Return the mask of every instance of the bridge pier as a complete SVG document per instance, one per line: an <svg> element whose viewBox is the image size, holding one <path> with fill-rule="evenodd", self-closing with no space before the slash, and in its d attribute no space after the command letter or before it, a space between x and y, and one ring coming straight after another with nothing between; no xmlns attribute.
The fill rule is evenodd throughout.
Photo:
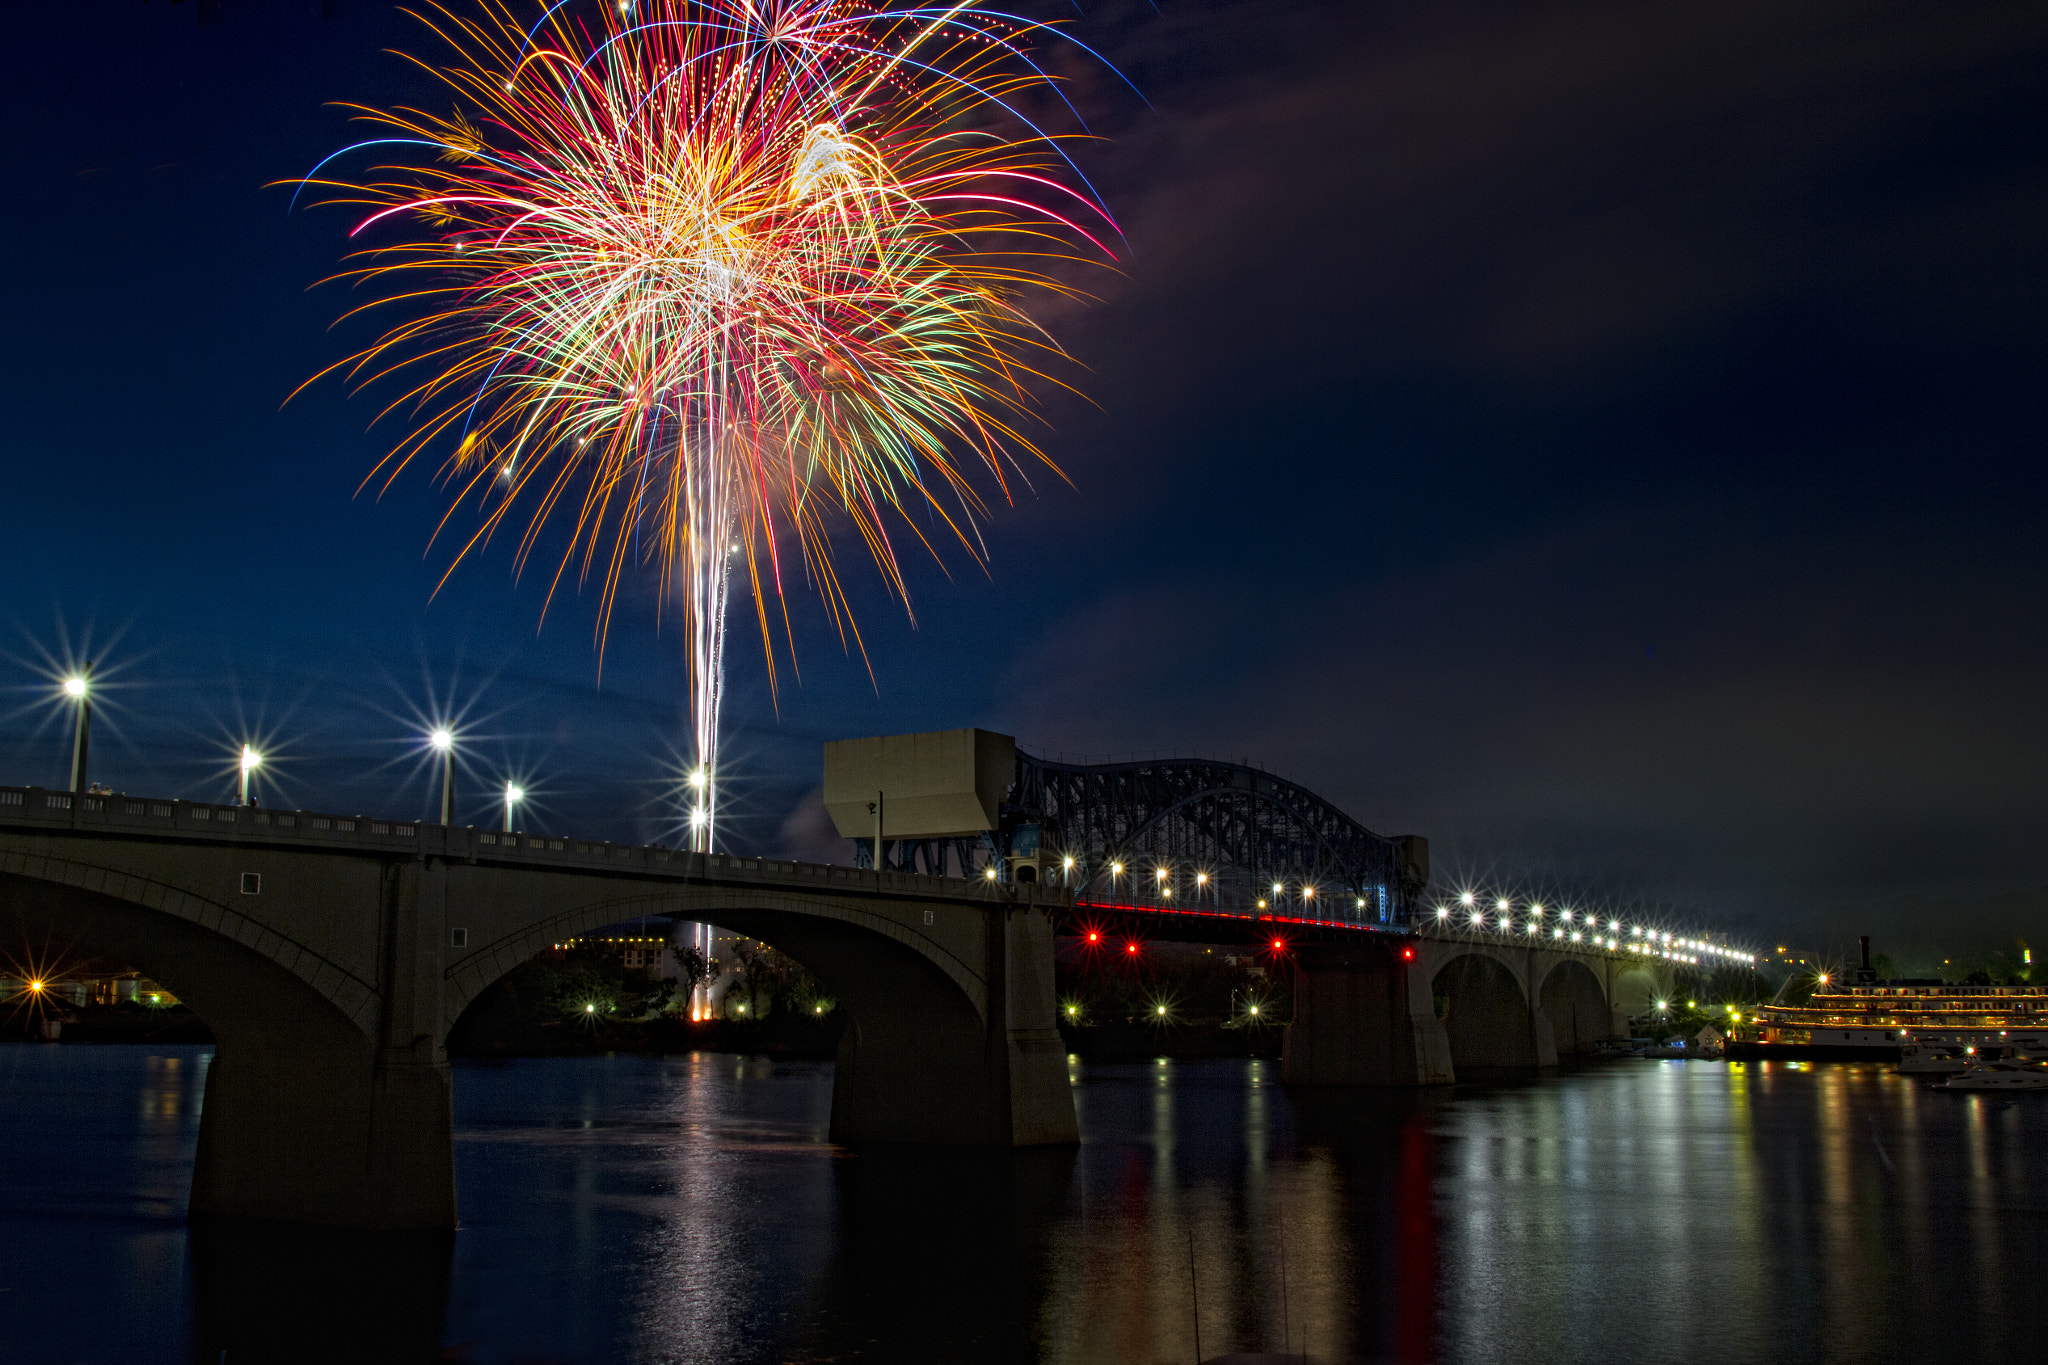
<svg viewBox="0 0 2048 1365"><path fill-rule="evenodd" d="M190 1202L191 1213L387 1230L451 1229L455 1224L450 1074L447 1065L390 1065L364 1048L332 1048L278 1037L260 1040L216 1027L218 1046L208 1071Z"/></svg>
<svg viewBox="0 0 2048 1365"><path fill-rule="evenodd" d="M1289 1084L1411 1086L1450 1084L1454 1079L1450 1042L1435 1012L1428 979L1417 961L1404 957L1395 943L1365 942L1353 944L1302 947L1295 958L1293 1021L1285 1034L1282 1078Z"/></svg>

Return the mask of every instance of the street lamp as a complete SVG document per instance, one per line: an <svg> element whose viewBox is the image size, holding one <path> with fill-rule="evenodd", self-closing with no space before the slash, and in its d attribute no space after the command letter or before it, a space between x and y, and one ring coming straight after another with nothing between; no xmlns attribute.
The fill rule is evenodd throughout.
<svg viewBox="0 0 2048 1365"><path fill-rule="evenodd" d="M504 815L503 830L508 833L513 829L514 808L525 796L523 789L515 784L508 782L505 787L503 795Z"/></svg>
<svg viewBox="0 0 2048 1365"><path fill-rule="evenodd" d="M250 746L245 744L242 748L239 765L239 805L249 806L251 775L262 763L262 756Z"/></svg>
<svg viewBox="0 0 2048 1365"><path fill-rule="evenodd" d="M87 660L78 674L66 678L62 685L64 693L76 702L74 746L71 774L71 790L80 795L85 791L89 742L91 700L90 695L90 681L94 665Z"/></svg>
<svg viewBox="0 0 2048 1365"><path fill-rule="evenodd" d="M445 727L438 727L429 734L429 745L440 754L442 763L441 784L440 823L444 826L452 826L454 813L453 772L453 757L454 737L451 731Z"/></svg>

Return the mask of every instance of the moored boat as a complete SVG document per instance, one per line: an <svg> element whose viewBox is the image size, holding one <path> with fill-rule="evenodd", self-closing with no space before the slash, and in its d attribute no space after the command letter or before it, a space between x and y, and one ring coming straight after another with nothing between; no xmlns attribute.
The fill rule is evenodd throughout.
<svg viewBox="0 0 2048 1365"><path fill-rule="evenodd" d="M1951 1091L2048 1091L2048 1068L2033 1063L2016 1061L1994 1061L1972 1066L1960 1074L1936 1083L1932 1088Z"/></svg>

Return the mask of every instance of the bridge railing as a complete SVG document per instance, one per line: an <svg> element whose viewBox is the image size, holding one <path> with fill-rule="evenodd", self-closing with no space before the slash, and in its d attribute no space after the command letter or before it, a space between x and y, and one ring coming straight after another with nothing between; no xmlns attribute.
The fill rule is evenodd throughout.
<svg viewBox="0 0 2048 1365"><path fill-rule="evenodd" d="M1067 905L1072 895L1055 886L860 868L736 854L701 853L655 845L633 845L522 831L493 831L410 820L111 794L83 794L32 787L0 787L0 826L140 838L335 849L593 872L613 871L672 876L680 880L757 884L828 883L834 890L1051 907Z"/></svg>

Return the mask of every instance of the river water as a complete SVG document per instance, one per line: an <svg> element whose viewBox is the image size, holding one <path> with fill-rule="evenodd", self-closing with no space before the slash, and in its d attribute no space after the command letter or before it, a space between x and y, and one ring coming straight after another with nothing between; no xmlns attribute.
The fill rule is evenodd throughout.
<svg viewBox="0 0 2048 1365"><path fill-rule="evenodd" d="M458 1066L455 1093L462 1228L453 1238L381 1239L292 1230L187 1228L183 1215L209 1049L20 1044L0 1048L0 1359L27 1365L91 1362L393 1361L434 1356L483 1362L1059 1362L1063 1365L1184 1365L1203 1354L1293 1347L1319 1361L1869 1361L2018 1359L2040 1348L2040 1295L2048 1270L2048 1096L1945 1095L1874 1066L1623 1061L1522 1083L1462 1086L1435 1096L1283 1090L1270 1061L1072 1066L1083 1141L1077 1149L1016 1153L852 1152L826 1143L832 1068L717 1055L532 1060Z"/></svg>

